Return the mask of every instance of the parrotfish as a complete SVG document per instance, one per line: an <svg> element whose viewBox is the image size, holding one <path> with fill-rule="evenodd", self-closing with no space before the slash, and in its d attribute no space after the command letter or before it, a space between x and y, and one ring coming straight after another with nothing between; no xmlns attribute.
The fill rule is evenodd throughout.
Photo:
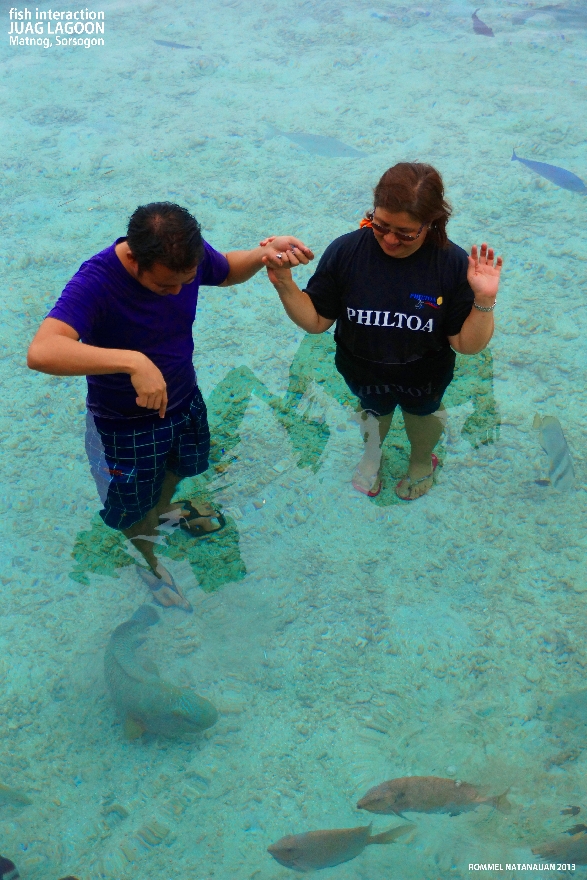
<svg viewBox="0 0 587 880"><path fill-rule="evenodd" d="M498 796L484 797L473 785L451 779L432 776L413 776L390 780L370 789L364 797L357 803L357 807L375 813L403 815L404 812L447 813L452 816L475 809L482 804L494 807L503 812L507 812L512 808L507 798L507 791Z"/></svg>
<svg viewBox="0 0 587 880"><path fill-rule="evenodd" d="M550 858L560 862L567 862L582 865L587 865L587 834L582 831L570 837L560 837L546 842L532 848L532 853L542 858Z"/></svg>
<svg viewBox="0 0 587 880"><path fill-rule="evenodd" d="M542 418L536 413L533 422L533 426L538 432L540 444L548 456L549 460L549 476L551 485L558 489L565 490L571 490L575 488L575 477L572 459L565 437L558 419L551 416L546 416Z"/></svg>
<svg viewBox="0 0 587 880"><path fill-rule="evenodd" d="M332 137L317 135L300 131L288 132L282 131L270 125L270 137L278 136L282 136L301 147L308 152L318 155L329 157L342 157L353 158L364 157L366 154Z"/></svg>
<svg viewBox="0 0 587 880"><path fill-rule="evenodd" d="M175 42L171 41L159 40L153 40L158 45L164 46L169 48L180 49L192 49L193 47Z"/></svg>
<svg viewBox="0 0 587 880"><path fill-rule="evenodd" d="M114 630L105 652L104 667L106 683L115 707L124 724L126 736L131 739L138 738L145 732L171 737L176 737L205 730L216 723L219 714L211 702L199 696L191 688L175 686L163 680L155 664L149 660L141 662L136 659L135 651L145 640L143 633L160 619L153 606L142 605L130 620L120 625Z"/></svg>
<svg viewBox="0 0 587 880"><path fill-rule="evenodd" d="M517 156L514 149L511 161L518 161L524 165L561 188L576 192L587 193L587 188L583 180L572 172L557 166L537 161L525 159Z"/></svg>
<svg viewBox="0 0 587 880"><path fill-rule="evenodd" d="M293 835L288 835L268 847L268 852L281 864L288 868L302 873L332 867L355 858L370 844L389 844L416 827L410 824L395 827L377 835L371 836L372 823L368 826L346 829L322 830Z"/></svg>
<svg viewBox="0 0 587 880"><path fill-rule="evenodd" d="M492 37L495 35L492 29L480 19L478 18L477 13L479 10L478 8L472 15L473 28L475 33L480 35L484 35Z"/></svg>
<svg viewBox="0 0 587 880"><path fill-rule="evenodd" d="M23 805L28 805L32 804L31 799L25 794L8 786L4 785L0 783L0 804Z"/></svg>
<svg viewBox="0 0 587 880"><path fill-rule="evenodd" d="M528 20L534 16L542 14L550 15L560 24L567 27L574 27L583 28L587 27L587 12L583 6L574 7L564 7L560 5L547 5L529 10L515 13L512 18L513 24L525 24Z"/></svg>

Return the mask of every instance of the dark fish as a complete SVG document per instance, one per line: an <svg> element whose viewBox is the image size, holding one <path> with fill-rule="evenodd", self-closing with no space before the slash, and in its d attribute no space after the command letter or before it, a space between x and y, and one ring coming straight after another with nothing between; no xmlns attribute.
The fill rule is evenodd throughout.
<svg viewBox="0 0 587 880"><path fill-rule="evenodd" d="M560 187L574 192L587 193L587 188L583 180L573 173L565 169L546 163L521 158L517 156L514 149L511 161L518 161L548 180Z"/></svg>
<svg viewBox="0 0 587 880"><path fill-rule="evenodd" d="M0 856L0 880L17 880L20 876L18 870L15 865L10 859Z"/></svg>
<svg viewBox="0 0 587 880"><path fill-rule="evenodd" d="M564 832L570 835L575 835L587 831L587 826L584 824L578 824L568 829ZM560 811L563 812L565 811Z"/></svg>
<svg viewBox="0 0 587 880"><path fill-rule="evenodd" d="M401 815L405 812L444 813L454 816L466 811L473 810L483 804L494 807L503 812L507 812L512 808L507 798L507 791L498 796L485 797L473 786L467 783L433 776L413 776L390 780L370 789L367 793L357 804L357 808L376 813Z"/></svg>
<svg viewBox="0 0 587 880"><path fill-rule="evenodd" d="M554 860L562 862L568 862L581 865L587 864L587 834L582 832L569 837L561 837L544 843L532 848L532 853L542 858L551 858Z"/></svg>
<svg viewBox="0 0 587 880"><path fill-rule="evenodd" d="M193 47L171 41L159 40L153 40L158 45L176 49L192 49Z"/></svg>
<svg viewBox="0 0 587 880"><path fill-rule="evenodd" d="M579 806L573 806L569 805L569 807L560 811L560 815L569 815L574 817L580 813L581 809ZM583 826L584 830L587 830L587 827Z"/></svg>
<svg viewBox="0 0 587 880"><path fill-rule="evenodd" d="M300 131L290 132L284 132L272 126L270 128L270 136L282 136L301 147L308 152L318 155L329 157L343 157L352 158L365 157L365 153L343 143L337 139L326 136L316 135Z"/></svg>
<svg viewBox="0 0 587 880"><path fill-rule="evenodd" d="M561 490L571 490L575 488L575 477L572 459L560 424L555 417L547 416L541 418L537 413L533 421L533 427L538 431L540 444L549 457L549 476L552 486Z"/></svg>
<svg viewBox="0 0 587 880"><path fill-rule="evenodd" d="M321 830L295 835L288 835L268 847L268 851L276 861L288 868L300 872L308 872L334 866L353 859L361 853L366 846L373 844L389 844L413 829L414 825L402 825L371 837L371 825L349 829Z"/></svg>
<svg viewBox="0 0 587 880"><path fill-rule="evenodd" d="M144 641L144 632L160 619L153 606L142 605L130 620L120 625L114 630L105 652L104 669L106 683L116 710L124 722L126 735L130 738L137 738L147 731L169 737L202 731L214 725L218 717L217 710L209 701L199 696L190 688L176 686L163 680L155 664L148 660L142 662L135 658L135 651Z"/></svg>
<svg viewBox="0 0 587 880"><path fill-rule="evenodd" d="M473 28L475 33L480 35L484 35L492 37L495 35L492 29L480 19L478 18L477 13L479 10L478 8L472 15Z"/></svg>

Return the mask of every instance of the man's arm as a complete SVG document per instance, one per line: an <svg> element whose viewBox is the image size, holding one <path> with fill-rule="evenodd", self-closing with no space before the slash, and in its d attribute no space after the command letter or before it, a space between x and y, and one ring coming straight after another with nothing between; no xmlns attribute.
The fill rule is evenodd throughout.
<svg viewBox="0 0 587 880"><path fill-rule="evenodd" d="M160 371L150 359L140 352L128 350L101 348L81 343L78 334L72 326L53 318L46 318L41 325L29 348L27 356L27 364L31 369L48 374L65 376L80 375L99 375L115 373L127 373L137 393L137 405L150 409L159 410L159 415L163 418L167 405L166 383Z"/></svg>
<svg viewBox="0 0 587 880"><path fill-rule="evenodd" d="M220 286L229 286L247 281L261 269L267 266L279 267L287 254L290 265L306 264L315 257L311 250L299 240L291 236L279 236L266 239L259 247L246 251L233 251L225 254L229 264L229 274L225 280Z"/></svg>

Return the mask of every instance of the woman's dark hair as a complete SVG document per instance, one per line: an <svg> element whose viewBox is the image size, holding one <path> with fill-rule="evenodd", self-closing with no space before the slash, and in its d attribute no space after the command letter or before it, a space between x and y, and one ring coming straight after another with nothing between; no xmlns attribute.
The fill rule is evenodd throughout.
<svg viewBox="0 0 587 880"><path fill-rule="evenodd" d="M441 248L448 245L446 226L452 212L451 205L444 199L444 185L440 174L435 168L427 164L402 162L395 165L384 173L374 190L374 206L393 213L406 212L421 223L430 224L428 238Z"/></svg>
<svg viewBox="0 0 587 880"><path fill-rule="evenodd" d="M127 233L127 242L131 252L138 264L139 273L151 269L154 264L158 263L173 271L184 272L194 268L204 257L204 248L200 225L196 220L185 208L169 202L154 202L137 208L130 218Z"/></svg>

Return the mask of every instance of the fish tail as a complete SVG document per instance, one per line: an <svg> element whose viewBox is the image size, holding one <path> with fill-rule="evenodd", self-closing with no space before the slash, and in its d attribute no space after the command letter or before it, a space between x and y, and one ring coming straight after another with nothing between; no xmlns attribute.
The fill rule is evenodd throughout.
<svg viewBox="0 0 587 880"><path fill-rule="evenodd" d="M155 609L150 605L142 604L134 613L131 619L145 626L151 626L160 620L159 615Z"/></svg>
<svg viewBox="0 0 587 880"><path fill-rule="evenodd" d="M507 796L510 790L509 786L508 789L502 794L491 799L493 806L499 811L503 813L509 813L513 808L512 803L508 800Z"/></svg>
<svg viewBox="0 0 587 880"><path fill-rule="evenodd" d="M513 152L512 154L511 161L519 160L515 152L515 148L513 148Z"/></svg>
<svg viewBox="0 0 587 880"><path fill-rule="evenodd" d="M281 135L281 131L272 124L267 122L267 138L272 138Z"/></svg>
<svg viewBox="0 0 587 880"><path fill-rule="evenodd" d="M393 842L400 837L408 833L417 827L413 824L407 824L405 825L397 826L379 834L369 837L368 844L388 844Z"/></svg>

